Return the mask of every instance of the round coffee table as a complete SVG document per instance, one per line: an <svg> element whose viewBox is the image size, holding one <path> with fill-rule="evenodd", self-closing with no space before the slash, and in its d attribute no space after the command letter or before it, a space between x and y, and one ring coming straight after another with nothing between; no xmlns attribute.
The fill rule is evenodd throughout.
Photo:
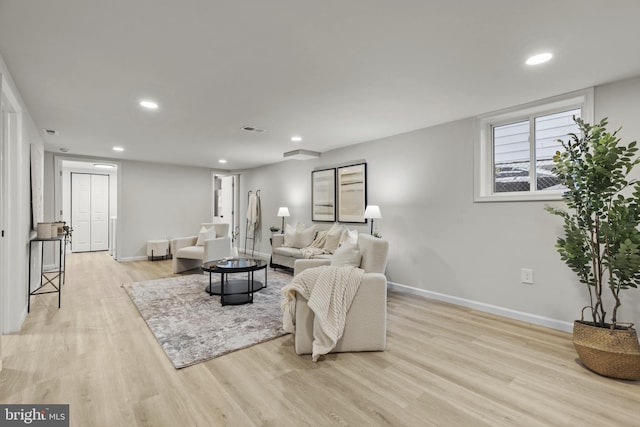
<svg viewBox="0 0 640 427"><path fill-rule="evenodd" d="M253 293L267 287L267 261L253 258L233 258L207 262L202 264L202 270L209 273L209 284L205 290L211 295L220 295L221 305L237 305L249 303L253 303ZM254 272L264 269L265 273L265 278L264 283L259 281L254 280ZM227 275L235 273L246 273L248 274L246 280L242 279L229 279ZM221 276L219 284L212 284L212 277L213 273L219 273Z"/></svg>

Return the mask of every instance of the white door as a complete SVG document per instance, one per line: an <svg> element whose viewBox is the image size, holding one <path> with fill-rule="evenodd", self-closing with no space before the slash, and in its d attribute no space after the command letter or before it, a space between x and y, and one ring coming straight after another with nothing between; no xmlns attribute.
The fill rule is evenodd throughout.
<svg viewBox="0 0 640 427"><path fill-rule="evenodd" d="M230 225L230 229L234 228L233 227L233 182L234 176L222 176L221 179L221 196L220 194L221 203L220 216L224 218L226 223L227 221Z"/></svg>
<svg viewBox="0 0 640 427"><path fill-rule="evenodd" d="M213 175L213 186L214 190L213 195L213 212L214 218L220 218L222 222L229 224L230 232L233 233L237 225L235 214L237 208L236 203L236 175L228 175L224 176L218 175Z"/></svg>
<svg viewBox="0 0 640 427"><path fill-rule="evenodd" d="M72 207L71 222L71 226L73 230L72 237L72 252L83 252L91 250L91 230L90 226L91 218L91 175L79 173L71 173L71 203Z"/></svg>
<svg viewBox="0 0 640 427"><path fill-rule="evenodd" d="M71 225L73 229L72 240L72 252L100 251L108 249L108 219L109 197L109 177L105 175L98 175L79 173L71 173Z"/></svg>
<svg viewBox="0 0 640 427"><path fill-rule="evenodd" d="M109 191L109 176L105 175L91 175L91 214L90 218L91 238L91 251L95 251L108 250Z"/></svg>

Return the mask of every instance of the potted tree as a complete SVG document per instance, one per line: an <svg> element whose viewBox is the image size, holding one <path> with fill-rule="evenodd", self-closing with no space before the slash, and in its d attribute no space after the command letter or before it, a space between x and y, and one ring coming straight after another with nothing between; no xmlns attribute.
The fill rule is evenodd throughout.
<svg viewBox="0 0 640 427"><path fill-rule="evenodd" d="M554 165L553 170L567 190L562 196L569 210L547 207L547 211L562 218L564 235L558 238L556 247L562 259L578 276L580 282L585 285L589 298L589 305L583 308L581 319L574 322L573 343L583 364L597 373L611 377L629 379L640 379L640 346L633 324L620 323L617 316L624 292L640 285L640 182L628 177L640 160L636 156L636 141L623 145L615 130L612 134L606 130L607 118L593 126L578 118L574 118L580 130L580 135L570 134L569 142L562 142L565 152L557 152L553 159Z"/></svg>

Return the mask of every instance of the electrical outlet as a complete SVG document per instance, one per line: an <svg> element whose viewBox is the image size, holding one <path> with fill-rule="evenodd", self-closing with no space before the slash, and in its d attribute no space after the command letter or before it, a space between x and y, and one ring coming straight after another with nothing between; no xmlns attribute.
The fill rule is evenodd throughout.
<svg viewBox="0 0 640 427"><path fill-rule="evenodd" d="M523 268L521 270L521 282L527 284L533 284L533 269Z"/></svg>

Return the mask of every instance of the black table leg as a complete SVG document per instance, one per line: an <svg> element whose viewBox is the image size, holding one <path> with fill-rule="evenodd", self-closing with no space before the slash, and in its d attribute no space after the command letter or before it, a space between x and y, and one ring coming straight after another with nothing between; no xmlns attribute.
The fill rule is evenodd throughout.
<svg viewBox="0 0 640 427"><path fill-rule="evenodd" d="M33 241L30 241L29 254L29 261L28 282L27 286L28 302L28 314L30 311L30 307L31 287L31 254Z"/></svg>
<svg viewBox="0 0 640 427"><path fill-rule="evenodd" d="M62 279L62 261L63 263L62 256L62 239L58 240L59 244L59 263L58 268L59 266L58 273L58 299L59 299L58 303L58 308L62 307L61 306L61 301Z"/></svg>
<svg viewBox="0 0 640 427"><path fill-rule="evenodd" d="M209 271L209 295L212 296L212 273L213 272Z"/></svg>
<svg viewBox="0 0 640 427"><path fill-rule="evenodd" d="M224 297L225 291L224 287L225 277L225 273L221 273L221 293L220 291L221 297L221 305L224 306L225 304Z"/></svg>

